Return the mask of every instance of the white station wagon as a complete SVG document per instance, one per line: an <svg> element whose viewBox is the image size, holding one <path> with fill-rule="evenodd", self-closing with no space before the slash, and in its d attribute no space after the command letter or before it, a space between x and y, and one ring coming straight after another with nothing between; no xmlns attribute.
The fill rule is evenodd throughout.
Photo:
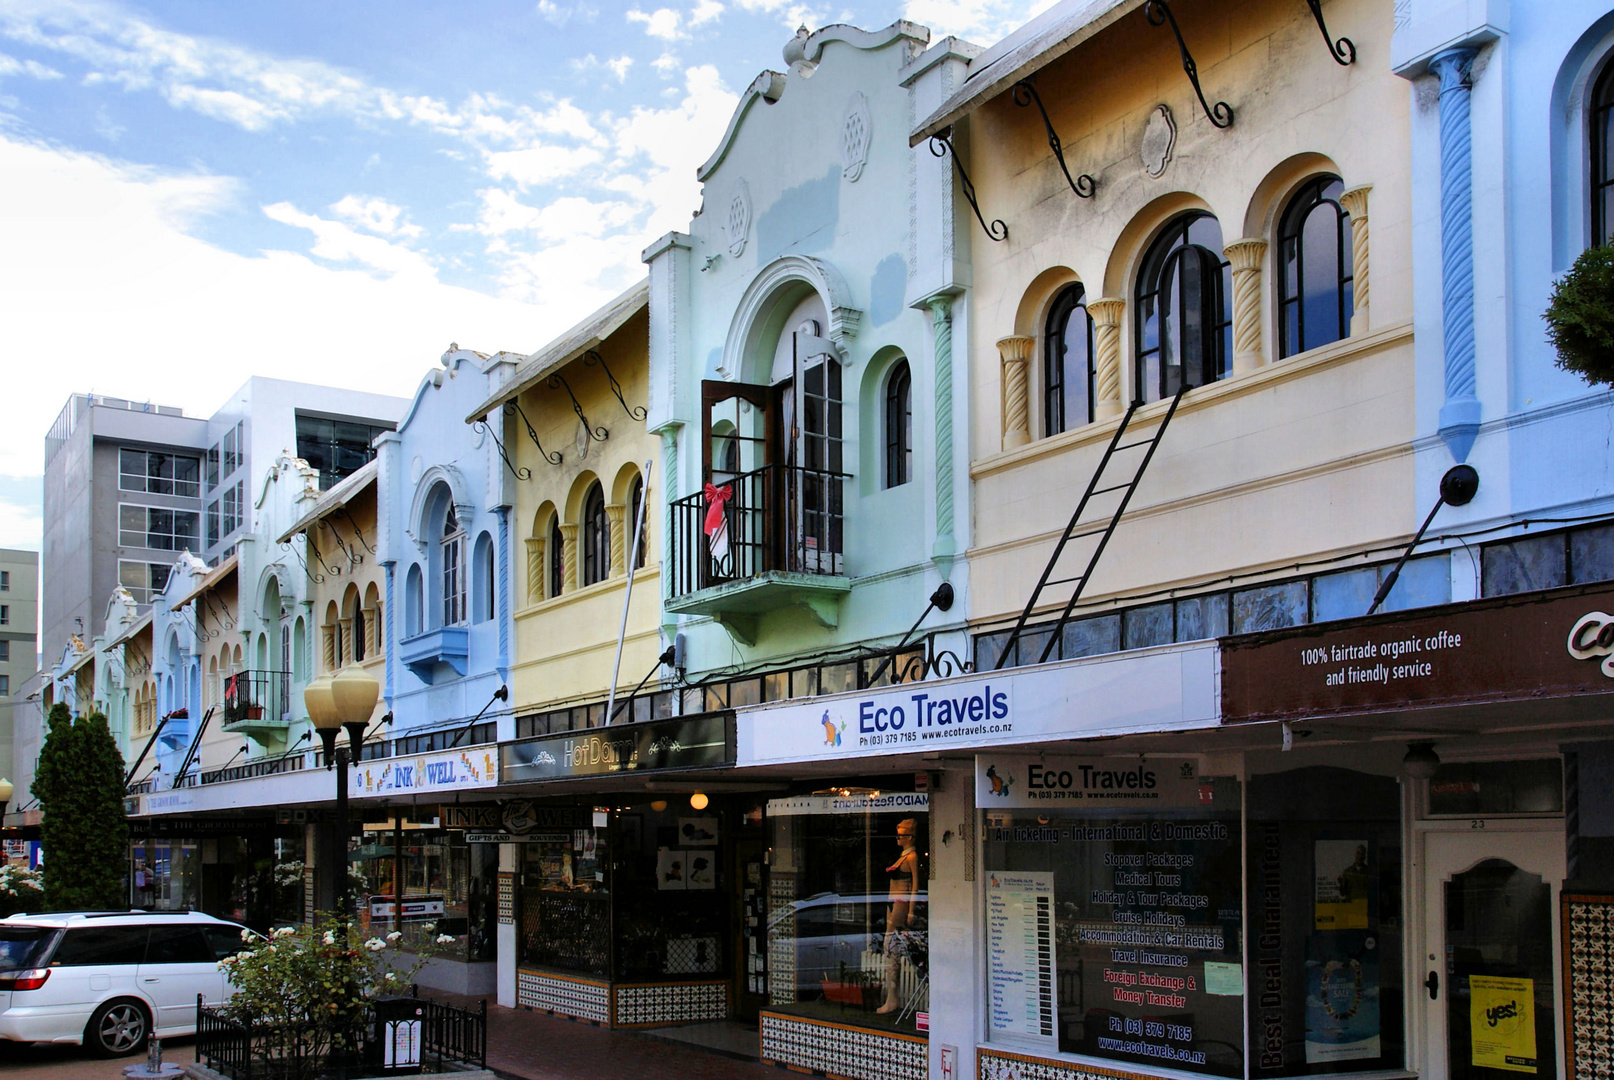
<svg viewBox="0 0 1614 1080"><path fill-rule="evenodd" d="M140 1051L151 1033L161 1037L194 1033L198 994L209 1004L221 1003L233 992L217 962L243 949L242 927L198 912L89 912L16 915L0 921L0 1040L81 1044L98 1055L113 1056Z"/></svg>

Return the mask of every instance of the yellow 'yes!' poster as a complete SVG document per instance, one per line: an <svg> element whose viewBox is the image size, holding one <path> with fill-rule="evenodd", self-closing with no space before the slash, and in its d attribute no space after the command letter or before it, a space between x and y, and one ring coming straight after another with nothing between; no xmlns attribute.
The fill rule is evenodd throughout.
<svg viewBox="0 0 1614 1080"><path fill-rule="evenodd" d="M1533 980L1470 975L1472 1065L1530 1074L1537 1074Z"/></svg>

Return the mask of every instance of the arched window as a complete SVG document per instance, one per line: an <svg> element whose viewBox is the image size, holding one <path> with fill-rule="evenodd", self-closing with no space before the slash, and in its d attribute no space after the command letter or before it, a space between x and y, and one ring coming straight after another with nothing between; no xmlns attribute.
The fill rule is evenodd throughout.
<svg viewBox="0 0 1614 1080"><path fill-rule="evenodd" d="M1218 380L1226 374L1231 353L1231 270L1222 253L1222 233L1215 217L1199 211L1174 220L1154 242L1143 261L1138 278L1135 306L1137 314L1136 399L1144 403L1175 395L1182 386L1196 387Z"/></svg>
<svg viewBox="0 0 1614 1080"><path fill-rule="evenodd" d="M635 527L634 522L642 516L642 522L639 526L638 542L634 554L633 569L641 568L646 565L650 527L649 507L645 506L642 510L640 505L644 498L644 482L642 476L636 476L630 486L629 499L626 510L627 518L625 526L631 529Z"/></svg>
<svg viewBox="0 0 1614 1080"><path fill-rule="evenodd" d="M1352 241L1348 215L1338 202L1344 186L1338 177L1320 176L1307 183L1291 200L1281 219L1279 237L1280 335L1280 357L1287 357L1348 337L1353 306Z"/></svg>
<svg viewBox="0 0 1614 1080"><path fill-rule="evenodd" d="M1600 76L1593 91L1590 121L1591 200L1592 204L1592 242L1595 247L1614 243L1614 136L1614 87L1614 63L1610 63Z"/></svg>
<svg viewBox="0 0 1614 1080"><path fill-rule="evenodd" d="M460 525L455 507L450 503L445 514L441 545L441 570L443 626L455 626L463 624L466 620L465 534Z"/></svg>
<svg viewBox="0 0 1614 1080"><path fill-rule="evenodd" d="M605 580L610 570L610 530L602 487L597 483L590 488L585 498L581 525L582 561L582 584L586 586Z"/></svg>
<svg viewBox="0 0 1614 1080"><path fill-rule="evenodd" d="M494 590L493 546L490 535L484 531L476 540L473 557L473 568L472 621L480 623L492 619L495 613Z"/></svg>
<svg viewBox="0 0 1614 1080"><path fill-rule="evenodd" d="M1089 423L1093 420L1094 342L1093 322L1086 308L1084 288L1079 284L1072 284L1059 293L1049 313L1044 336L1044 435L1051 436L1078 425Z"/></svg>
<svg viewBox="0 0 1614 1080"><path fill-rule="evenodd" d="M367 637L366 618L363 608L356 605L353 612L352 625L352 658L354 662L362 662L366 657Z"/></svg>
<svg viewBox="0 0 1614 1080"><path fill-rule="evenodd" d="M911 479L912 444L911 373L908 361L903 360L895 365L888 378L885 401L885 487L890 488L905 484Z"/></svg>
<svg viewBox="0 0 1614 1080"><path fill-rule="evenodd" d="M550 598L559 597L564 591L565 580L564 567L564 540L558 512L551 522L548 544L548 594Z"/></svg>

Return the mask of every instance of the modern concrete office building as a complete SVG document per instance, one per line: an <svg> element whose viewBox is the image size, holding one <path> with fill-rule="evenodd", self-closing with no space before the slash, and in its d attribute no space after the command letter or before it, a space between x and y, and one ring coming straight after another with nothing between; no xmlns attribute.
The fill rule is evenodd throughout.
<svg viewBox="0 0 1614 1080"><path fill-rule="evenodd" d="M189 550L211 564L231 553L259 498L250 481L280 454L291 453L320 469L322 487L330 485L371 459L373 436L392 428L408 403L405 399L253 376L208 418L186 417L181 409L97 395L73 394L46 436L45 458L43 568L52 585L44 602L41 641L47 659L58 661L73 634L87 641L102 632L106 597L120 584L142 605L163 588L178 551Z"/></svg>

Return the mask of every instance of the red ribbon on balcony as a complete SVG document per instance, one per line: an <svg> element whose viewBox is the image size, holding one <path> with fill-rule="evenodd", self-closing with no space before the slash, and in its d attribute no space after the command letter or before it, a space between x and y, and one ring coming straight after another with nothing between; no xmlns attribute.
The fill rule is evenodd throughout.
<svg viewBox="0 0 1614 1080"><path fill-rule="evenodd" d="M714 559L721 560L728 555L728 535L727 520L724 510L725 504L734 496L731 485L716 486L709 482L704 487L704 496L707 503L707 510L704 521L703 530L709 540L710 553Z"/></svg>

